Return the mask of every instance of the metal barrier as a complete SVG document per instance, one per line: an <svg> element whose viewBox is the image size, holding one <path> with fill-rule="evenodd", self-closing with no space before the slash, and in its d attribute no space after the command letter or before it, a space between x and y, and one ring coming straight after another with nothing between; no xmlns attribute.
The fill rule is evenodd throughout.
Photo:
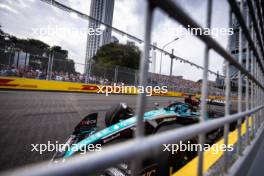
<svg viewBox="0 0 264 176"><path fill-rule="evenodd" d="M47 169L46 163L29 168L21 169L9 174L14 175L66 175L87 174L96 173L103 169L123 161L135 160L134 166L132 171L135 176L140 166L140 161L143 157L154 153L155 148L165 143L176 142L188 139L199 134L199 143L204 144L204 134L209 131L218 127L224 126L224 143L228 145L229 124L237 120L238 126L238 138L237 149L238 161L243 152L242 147L241 124L242 118L246 118L246 124L247 128L246 135L247 146L251 145L251 137L257 136L258 132L263 130L263 75L264 71L263 66L263 23L261 14L264 10L258 5L260 1L254 1L258 3L253 5L251 0L247 0L247 4L242 0L239 6L235 0L228 0L230 7L230 19L236 17L240 25L239 36L240 40L239 47L242 52L242 36L244 35L246 39L247 55L245 69L242 64L242 53L240 51L239 62L226 50L210 36L202 34L197 36L203 41L206 46L203 69L202 96L200 123L187 127L166 132L148 137L144 137L143 133L144 129L143 122L143 117L146 101L146 94L142 94L138 95L137 105L137 111L136 138L128 142L111 146L100 152L89 154L89 156L78 156L62 164L52 165ZM212 49L225 59L226 63L225 92L225 117L209 121L205 121L206 107L206 100L208 96L208 65L209 57L208 53ZM199 28L204 29L194 20L176 3L171 0L147 0L144 49L140 64L139 81L139 85L143 86L147 86L147 76L149 52L153 15L154 9L159 8L171 17L186 27ZM230 96L230 66L232 65L238 69L238 113L230 115L229 105L231 101ZM242 101L243 97L242 92L242 75L245 76L246 82L245 100L246 104L246 110L242 111ZM198 153L199 159L197 168L199 176L203 175L203 151ZM208 0L207 9L207 27L210 27L212 11L212 0ZM228 151L224 151L224 173L228 174L230 164L227 157ZM252 128L249 127L249 116L252 116L253 122ZM243 18L244 4L246 8L247 20ZM257 6L257 15L253 10ZM251 25L254 27L247 28Z"/></svg>

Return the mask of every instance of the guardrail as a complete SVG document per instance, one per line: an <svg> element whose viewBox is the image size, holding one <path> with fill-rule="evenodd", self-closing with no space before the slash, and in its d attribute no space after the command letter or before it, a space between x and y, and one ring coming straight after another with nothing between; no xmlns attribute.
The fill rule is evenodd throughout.
<svg viewBox="0 0 264 176"><path fill-rule="evenodd" d="M240 51L242 51L242 36L244 35L246 39L247 54L246 61L246 69L242 64L242 52L240 52L238 61L226 50L210 36L203 34L196 36L203 41L206 46L205 52L202 91L202 97L200 123L179 129L173 130L152 136L148 137L144 137L143 115L145 107L146 95L142 94L138 95L136 138L130 141L120 144L108 147L101 152L89 154L89 156L78 156L62 164L52 165L47 169L46 163L23 169L16 170L6 174L15 175L62 175L93 174L103 169L123 161L128 161L135 160L132 172L134 175L138 175L137 171L140 167L140 161L143 157L154 153L155 148L165 143L175 142L188 139L199 134L199 143L204 144L204 134L208 131L224 125L224 143L228 145L229 124L234 121L237 121L238 126L237 130L238 134L237 153L239 157L234 165L237 167L242 154L241 129L241 122L242 118L246 118L246 128L247 126L246 136L247 146L251 146L251 136L255 137L258 131L263 131L263 58L263 44L263 25L258 18L263 18L259 14L263 13L263 9L257 8L258 19L252 9L252 0L247 0L248 5L242 0L239 6L235 0L228 0L230 7L230 19L236 17L240 25L239 44ZM226 75L225 82L226 86L225 93L225 100L227 105L230 103L230 66L232 65L238 69L238 113L230 115L229 105L225 107L225 117L210 121L205 122L206 102L208 95L208 86L207 82L208 76L208 63L209 57L208 53L212 49L225 59L226 63ZM149 50L153 17L153 12L158 7L171 17L186 27L199 28L204 29L193 19L176 3L171 0L147 0L145 32L145 43L140 65L140 80L139 85L146 86L146 78L148 67ZM242 75L244 75L246 80L246 110L242 112ZM202 151L198 153L199 159L197 169L198 176L204 175L203 166L204 160ZM212 0L208 0L207 11L207 27L210 27L212 11ZM229 171L229 164L227 156L227 151L224 152L224 171L227 175ZM249 130L249 119L250 114L253 119L253 126ZM248 6L251 15L254 22L249 17ZM247 14L246 21L242 14ZM249 30L248 25L253 25ZM232 166L230 170L234 171ZM236 172L231 173L236 175Z"/></svg>

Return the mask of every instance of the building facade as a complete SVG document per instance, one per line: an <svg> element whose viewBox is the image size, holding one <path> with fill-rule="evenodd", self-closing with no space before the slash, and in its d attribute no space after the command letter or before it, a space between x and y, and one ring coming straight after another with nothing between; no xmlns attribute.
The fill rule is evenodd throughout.
<svg viewBox="0 0 264 176"><path fill-rule="evenodd" d="M232 25L231 27L233 28L234 34L230 36L229 41L229 45L228 47L229 51L234 58L239 62L239 56L241 52L242 52L242 64L245 68L246 66L246 59L247 53L245 36L243 34L242 37L242 51L241 50L240 52L239 36L240 26L236 18L233 15L232 20ZM233 66L231 66L230 71L231 80L232 79L236 79L238 74L238 70ZM244 18L246 18L246 14L245 12L244 14ZM244 12L247 10L245 9L244 9Z"/></svg>
<svg viewBox="0 0 264 176"><path fill-rule="evenodd" d="M242 51L240 51L240 44L239 35L240 27L239 23L234 15L232 15L231 24L231 26L229 27L233 28L233 35L230 35L228 41L228 48L227 48L231 55L239 62L240 53L242 52L242 65L246 68L247 49L246 48L246 40L244 35L242 35ZM235 89L237 86L238 71L235 67L231 65L230 68L231 88ZM216 81L218 87L223 87L224 85L224 80L222 77L218 77L217 76ZM244 7L246 7L244 4L243 15L245 20L247 12L246 14L247 9ZM250 69L250 58L249 56L249 71ZM242 76L242 79L243 85L245 81ZM224 63L223 70L225 70L225 65Z"/></svg>
<svg viewBox="0 0 264 176"><path fill-rule="evenodd" d="M14 63L11 63L12 66L17 67L24 68L28 66L29 66L29 62L30 54L26 53L22 51L15 51L13 59L14 60L10 60Z"/></svg>
<svg viewBox="0 0 264 176"><path fill-rule="evenodd" d="M88 28L98 29L99 27L102 31L102 35L88 35L87 38L87 42L85 60L85 69L86 73L89 68L90 59L92 59L95 54L100 47L111 42L111 29L104 27L102 29L102 25L99 23L91 20L90 19ZM106 24L111 25L112 25L113 14L114 8L114 0L91 0L90 12L90 16Z"/></svg>

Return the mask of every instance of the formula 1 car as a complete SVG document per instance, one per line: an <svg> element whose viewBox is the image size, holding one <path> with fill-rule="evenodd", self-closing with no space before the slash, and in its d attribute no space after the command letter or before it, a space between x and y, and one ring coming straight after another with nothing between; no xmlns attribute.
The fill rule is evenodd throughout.
<svg viewBox="0 0 264 176"><path fill-rule="evenodd" d="M223 100L211 99L207 99L207 104L220 106L224 106L225 105L225 101Z"/></svg>
<svg viewBox="0 0 264 176"><path fill-rule="evenodd" d="M52 162L59 162L61 159L66 160L70 157L79 153L85 148L87 151L87 146L91 145L103 147L110 144L119 142L133 138L135 128L136 120L133 109L129 107L126 103L120 103L111 108L106 114L105 121L106 128L98 131L97 124L97 119L98 113L92 113L83 118L79 124L75 128L72 134L64 145L64 149L56 152L52 159ZM191 125L199 122L200 113L198 112L188 104L180 102L174 102L163 108L156 108L155 110L149 111L144 114L145 135L153 135L168 130L182 127L186 125ZM138 175L169 175L169 173L177 171L181 167L196 156L196 152L189 152L178 152L172 155L170 152L161 152L160 156L151 157L143 160L143 168ZM100 175L108 175L112 176L115 175L126 176L131 174L128 163L121 163L121 164L107 169ZM207 134L207 143L214 143L222 134L223 128L218 128ZM224 114L215 114L212 112L208 112L208 120L221 117ZM188 140L192 143L197 143L197 137L193 137L195 138ZM167 167L164 169L164 165Z"/></svg>

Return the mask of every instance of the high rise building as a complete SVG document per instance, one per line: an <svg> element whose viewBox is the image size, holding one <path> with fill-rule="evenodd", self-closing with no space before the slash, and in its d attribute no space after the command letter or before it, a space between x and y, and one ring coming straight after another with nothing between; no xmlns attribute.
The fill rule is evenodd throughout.
<svg viewBox="0 0 264 176"><path fill-rule="evenodd" d="M242 50L241 52L240 50L239 41L240 43L239 36L240 26L236 18L233 15L232 20L232 25L231 27L233 28L234 34L230 36L229 41L229 45L228 47L229 51L234 58L239 62L239 56L242 51L242 65L245 67L246 65L246 57L247 53L245 36L243 34L242 37ZM233 66L231 66L230 69L230 73L231 79L236 79L238 74L238 70ZM246 19L246 13L243 14L245 19ZM244 11L245 13L246 9L244 9Z"/></svg>
<svg viewBox="0 0 264 176"><path fill-rule="evenodd" d="M239 41L240 43L239 37L240 25L235 16L233 15L232 14L231 25L230 27L233 28L233 35L229 36L228 43L228 49L231 55L239 62L239 56L242 51L242 62L243 67L246 67L246 61L247 53L246 44L246 40L244 35L242 35L242 50L241 52L240 50L240 46ZM237 87L238 69L231 65L230 68L231 86L231 88L235 88ZM220 87L224 86L224 78L220 77L218 77L216 78L217 86ZM246 7L244 4L243 15L244 19L246 19L246 13L247 9L244 7ZM242 82L244 85L244 79L242 75ZM225 64L223 67L223 70L225 70ZM249 64L249 68L250 70L250 65L252 64ZM249 61L250 63L250 59L249 57Z"/></svg>
<svg viewBox="0 0 264 176"><path fill-rule="evenodd" d="M117 37L113 36L111 38L111 43L119 43L119 41Z"/></svg>
<svg viewBox="0 0 264 176"><path fill-rule="evenodd" d="M93 21L89 20L89 28L93 28L94 29L99 28L103 29L102 35L88 35L87 38L86 54L85 59L85 65L86 63L85 69L86 73L89 68L90 59L92 59L95 54L100 47L111 42L111 29L103 27L100 23ZM106 24L111 25L112 25L113 14L114 8L114 0L91 0L90 12L90 16Z"/></svg>
<svg viewBox="0 0 264 176"><path fill-rule="evenodd" d="M127 40L127 45L131 46L135 46L135 42L133 41Z"/></svg>
<svg viewBox="0 0 264 176"><path fill-rule="evenodd" d="M150 66L151 70L149 70L153 73L155 73L156 69L156 54L157 54L155 49L152 49L152 57L151 68ZM157 46L157 43L155 42L152 44L155 46Z"/></svg>

